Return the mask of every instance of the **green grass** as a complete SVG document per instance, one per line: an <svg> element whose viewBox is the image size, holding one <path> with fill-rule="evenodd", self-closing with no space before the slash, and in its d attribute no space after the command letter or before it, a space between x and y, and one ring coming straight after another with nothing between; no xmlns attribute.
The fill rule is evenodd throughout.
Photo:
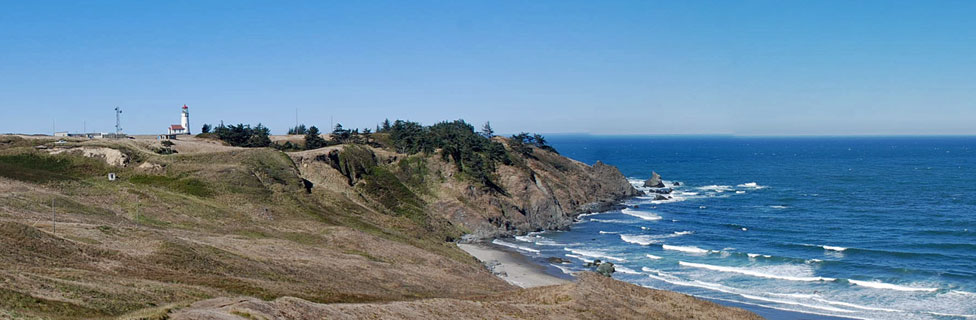
<svg viewBox="0 0 976 320"><path fill-rule="evenodd" d="M155 175L135 175L129 178L129 182L136 184L146 185L164 188L176 192L201 197L211 197L215 194L206 183L200 180L193 178L183 178Z"/></svg>
<svg viewBox="0 0 976 320"><path fill-rule="evenodd" d="M0 176L27 182L44 183L55 181L75 180L85 176L104 172L104 166L90 159L70 156L54 156L31 153L21 153L23 154L4 155L0 156Z"/></svg>
<svg viewBox="0 0 976 320"><path fill-rule="evenodd" d="M372 199L398 215L406 217L422 225L427 215L424 211L424 203L419 197L403 184L400 181L394 174L384 167L373 167L365 179L366 183L361 186L361 190Z"/></svg>
<svg viewBox="0 0 976 320"><path fill-rule="evenodd" d="M4 309L22 313L35 315L46 318L95 318L104 317L108 315L96 310L70 303L34 297L30 295L0 287L0 309Z"/></svg>

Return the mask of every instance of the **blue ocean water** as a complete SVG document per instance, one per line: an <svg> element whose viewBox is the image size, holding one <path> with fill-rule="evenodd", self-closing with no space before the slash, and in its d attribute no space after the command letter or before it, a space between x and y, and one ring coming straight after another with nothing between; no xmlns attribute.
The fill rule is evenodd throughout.
<svg viewBox="0 0 976 320"><path fill-rule="evenodd" d="M550 136L550 143L565 156L590 164L598 160L617 166L637 187L656 170L673 189L672 199L655 201L651 195L626 201L627 209L585 216L570 231L537 233L498 242L523 249L523 253L537 257L562 257L576 261L572 264L552 265L568 272L583 270L582 262L599 259L617 264L615 278L648 287L677 291L714 300L815 314L868 319L955 319L976 318L976 137L749 138L729 137L634 137Z"/></svg>

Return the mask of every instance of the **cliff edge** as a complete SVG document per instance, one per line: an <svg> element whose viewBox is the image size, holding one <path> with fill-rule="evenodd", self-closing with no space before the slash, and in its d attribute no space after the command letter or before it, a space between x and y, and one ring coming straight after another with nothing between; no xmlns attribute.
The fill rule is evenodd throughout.
<svg viewBox="0 0 976 320"><path fill-rule="evenodd" d="M484 238L513 235L536 231L566 229L579 214L610 210L618 201L640 194L615 167L599 162L591 166L563 156L553 151L534 147L529 155L509 151L510 161L499 163L492 174L493 180L486 184L469 177L452 162L443 160L438 151L430 154L417 153L412 155L394 152L388 149L357 145L346 145L301 152L289 153L303 177L314 185L339 191L343 190L361 198L375 207L397 214L418 215L437 226L452 225L470 238ZM497 137L493 140L502 143L511 151L511 144L508 139Z"/></svg>

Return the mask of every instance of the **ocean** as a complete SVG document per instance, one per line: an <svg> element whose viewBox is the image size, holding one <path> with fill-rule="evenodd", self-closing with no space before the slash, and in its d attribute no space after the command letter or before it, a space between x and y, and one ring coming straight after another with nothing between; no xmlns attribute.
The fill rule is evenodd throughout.
<svg viewBox="0 0 976 320"><path fill-rule="evenodd" d="M753 310L770 317L777 317L767 310L781 310L816 315L866 319L976 319L976 137L802 137L798 138L708 137L628 137L560 135L547 138L562 155L593 165L597 160L616 166L638 189L655 170L673 191L669 200L656 200L651 196L626 200L627 209L582 216L570 231L534 233L512 239L499 239L496 243L518 248L522 253L539 260L558 256L574 263L548 265L568 273L584 269L583 262L598 259L616 264L615 278L643 286L675 291Z"/></svg>

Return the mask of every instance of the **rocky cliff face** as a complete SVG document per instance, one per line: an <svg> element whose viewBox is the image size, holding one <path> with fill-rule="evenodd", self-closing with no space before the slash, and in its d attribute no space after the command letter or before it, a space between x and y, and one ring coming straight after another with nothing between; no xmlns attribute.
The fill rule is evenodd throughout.
<svg viewBox="0 0 976 320"><path fill-rule="evenodd" d="M331 148L292 154L304 178L328 188L342 188L343 181L351 185L351 192L358 192L365 198L383 207L384 199L392 197L398 205L395 209L385 205L391 211L406 214L420 210L433 222L445 220L471 237L482 238L520 234L534 231L566 229L578 214L610 210L619 200L638 195L637 191L615 167L599 162L591 166L536 147L530 155L515 154L511 165L498 165L493 180L499 188L489 188L464 177L452 163L441 160L439 156L407 155L391 153L385 150L357 146ZM371 178L366 172L390 172L397 180ZM417 198L416 207L403 207L404 203L411 204L413 198ZM398 191L401 185L410 192Z"/></svg>

